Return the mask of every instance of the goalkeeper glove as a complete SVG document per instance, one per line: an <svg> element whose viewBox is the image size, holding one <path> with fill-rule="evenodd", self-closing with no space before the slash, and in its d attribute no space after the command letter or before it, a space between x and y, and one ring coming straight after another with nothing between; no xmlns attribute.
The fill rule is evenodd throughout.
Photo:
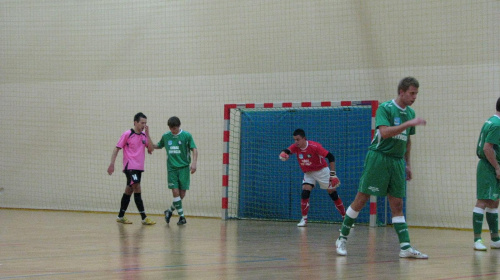
<svg viewBox="0 0 500 280"><path fill-rule="evenodd" d="M332 188L336 188L336 187L340 186L340 181L339 179L336 175L336 171L330 171L330 180L331 186Z"/></svg>
<svg viewBox="0 0 500 280"><path fill-rule="evenodd" d="M288 160L289 156L288 154L283 151L282 151L279 156L279 159L283 161L284 161Z"/></svg>

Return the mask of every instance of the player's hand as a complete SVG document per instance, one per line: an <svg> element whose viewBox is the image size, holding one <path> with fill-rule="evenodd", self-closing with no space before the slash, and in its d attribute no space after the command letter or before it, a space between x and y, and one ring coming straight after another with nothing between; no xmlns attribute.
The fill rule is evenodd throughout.
<svg viewBox="0 0 500 280"><path fill-rule="evenodd" d="M412 179L412 172L410 167L406 166L405 170L406 176L406 180L409 181Z"/></svg>
<svg viewBox="0 0 500 280"><path fill-rule="evenodd" d="M411 120L412 124L412 126L426 125L426 121L424 119L420 118L415 118Z"/></svg>
<svg viewBox="0 0 500 280"><path fill-rule="evenodd" d="M330 179L331 187L334 188L338 188L336 187L340 186L340 181L338 177L336 175L336 171L330 171Z"/></svg>
<svg viewBox="0 0 500 280"><path fill-rule="evenodd" d="M145 125L144 130L145 134L148 135L149 135L149 129L148 125Z"/></svg>
<svg viewBox="0 0 500 280"><path fill-rule="evenodd" d="M191 164L190 168L190 172L191 174L195 173L197 169L196 164Z"/></svg>
<svg viewBox="0 0 500 280"><path fill-rule="evenodd" d="M279 159L283 161L285 161L289 159L289 155L283 151L282 151L279 156Z"/></svg>
<svg viewBox="0 0 500 280"><path fill-rule="evenodd" d="M108 174L111 175L112 175L112 174L114 171L114 165L112 164L110 164L107 170Z"/></svg>

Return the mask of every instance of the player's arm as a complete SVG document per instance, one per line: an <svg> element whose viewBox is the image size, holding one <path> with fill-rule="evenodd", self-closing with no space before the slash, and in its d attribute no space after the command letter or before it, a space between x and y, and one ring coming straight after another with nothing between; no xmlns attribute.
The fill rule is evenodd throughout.
<svg viewBox="0 0 500 280"><path fill-rule="evenodd" d="M410 158L411 150L411 140L409 135L408 138L406 148L406 152L404 156L404 157L406 164L406 180L408 180L408 181L412 179L412 175Z"/></svg>
<svg viewBox="0 0 500 280"><path fill-rule="evenodd" d="M108 167L107 171L110 176L114 171L114 166L118 153L120 150L120 148L116 146L112 153L110 165Z"/></svg>
<svg viewBox="0 0 500 280"><path fill-rule="evenodd" d="M162 149L163 147L163 145L160 146L161 143L162 145L163 137L157 144L153 143L152 144L153 148L156 149Z"/></svg>
<svg viewBox="0 0 500 280"><path fill-rule="evenodd" d="M500 166L496 159L496 154L494 148L494 144L486 142L484 144L483 150L486 157L489 163L494 167L496 174L496 178L499 179L500 179Z"/></svg>
<svg viewBox="0 0 500 280"><path fill-rule="evenodd" d="M145 133L148 141L147 150L148 148L148 153L151 154L152 154L153 150L155 149L154 146L153 142L151 140L149 132L149 128L146 124L145 129Z"/></svg>
<svg viewBox="0 0 500 280"><path fill-rule="evenodd" d="M327 152L329 153L326 155L326 159L327 158L329 162L330 169L331 173L332 171L335 172L336 170L335 158L333 154L331 152Z"/></svg>
<svg viewBox="0 0 500 280"><path fill-rule="evenodd" d="M424 119L420 118L415 118L413 119L405 122L397 126L388 126L384 125L378 126L378 128L380 135L383 139L390 138L397 135L401 134L404 131L410 127L421 125L426 125L426 121Z"/></svg>
<svg viewBox="0 0 500 280"><path fill-rule="evenodd" d="M337 176L336 173L336 168L335 159L334 155L330 152L327 153L326 158L328 159L330 168L330 180L332 187L336 188L337 187L340 185L340 181Z"/></svg>
<svg viewBox="0 0 500 280"><path fill-rule="evenodd" d="M198 152L196 148L192 148L194 149L191 149L192 155L192 160L190 168L191 174L195 173L197 169L197 164Z"/></svg>
<svg viewBox="0 0 500 280"><path fill-rule="evenodd" d="M154 149L161 149L161 147L159 147L159 145L153 143L153 145L152 145Z"/></svg>
<svg viewBox="0 0 500 280"><path fill-rule="evenodd" d="M290 156L291 152L289 149L283 149L280 154L279 157L280 160L285 161L289 159L289 154Z"/></svg>

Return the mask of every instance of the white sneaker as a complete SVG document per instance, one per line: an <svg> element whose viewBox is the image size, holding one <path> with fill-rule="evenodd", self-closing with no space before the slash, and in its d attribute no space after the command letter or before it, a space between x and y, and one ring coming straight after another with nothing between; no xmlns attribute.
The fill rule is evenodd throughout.
<svg viewBox="0 0 500 280"><path fill-rule="evenodd" d="M491 241L490 245L491 249L500 249L500 240L498 241Z"/></svg>
<svg viewBox="0 0 500 280"><path fill-rule="evenodd" d="M487 249L488 248L484 245L482 240L480 239L475 242L474 243L474 250L481 251L486 251Z"/></svg>
<svg viewBox="0 0 500 280"><path fill-rule="evenodd" d="M307 218L302 218L301 221L296 225L299 227L306 227L307 225Z"/></svg>
<svg viewBox="0 0 500 280"><path fill-rule="evenodd" d="M338 255L345 256L347 255L346 246L347 239L339 237L336 241L336 251Z"/></svg>
<svg viewBox="0 0 500 280"><path fill-rule="evenodd" d="M424 259L428 259L428 256L420 252L412 247L409 248L405 250L401 249L399 255L400 258L409 258Z"/></svg>

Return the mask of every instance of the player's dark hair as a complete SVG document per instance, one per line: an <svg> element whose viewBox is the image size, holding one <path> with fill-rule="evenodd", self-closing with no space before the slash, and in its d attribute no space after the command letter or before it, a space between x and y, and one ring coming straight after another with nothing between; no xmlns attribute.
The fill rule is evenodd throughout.
<svg viewBox="0 0 500 280"><path fill-rule="evenodd" d="M167 124L170 128L173 127L179 127L181 124L181 122L179 118L175 116L169 118Z"/></svg>
<svg viewBox="0 0 500 280"><path fill-rule="evenodd" d="M302 136L300 137L304 138L306 137L305 132L303 129L299 128L297 129L293 132L293 136Z"/></svg>
<svg viewBox="0 0 500 280"><path fill-rule="evenodd" d="M496 111L499 111L500 113L500 98L498 98L496 104Z"/></svg>
<svg viewBox="0 0 500 280"><path fill-rule="evenodd" d="M134 122L139 122L141 118L143 118L147 119L146 115L145 115L141 112L137 113L134 117Z"/></svg>
<svg viewBox="0 0 500 280"><path fill-rule="evenodd" d="M408 90L410 86L414 86L415 88L419 88L419 84L418 80L413 77L405 77L399 82L398 89L398 96L401 90L406 91Z"/></svg>

